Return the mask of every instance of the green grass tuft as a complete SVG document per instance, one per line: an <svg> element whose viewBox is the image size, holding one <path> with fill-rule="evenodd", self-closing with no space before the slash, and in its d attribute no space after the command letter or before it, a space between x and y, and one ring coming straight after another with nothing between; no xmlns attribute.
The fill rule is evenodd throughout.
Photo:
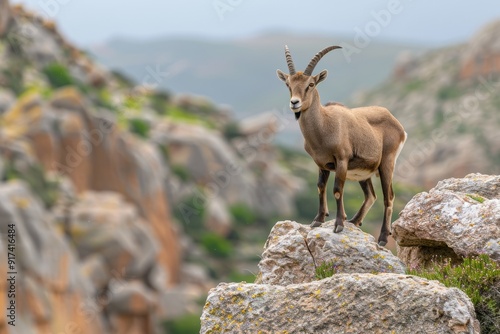
<svg viewBox="0 0 500 334"><path fill-rule="evenodd" d="M330 277L336 274L336 266L334 262L332 261L326 261L316 267L315 272L315 278L319 280Z"/></svg>
<svg viewBox="0 0 500 334"><path fill-rule="evenodd" d="M58 88L74 84L74 81L68 70L63 64L54 63L47 66L43 70L43 72L47 78L50 84L54 88Z"/></svg>
<svg viewBox="0 0 500 334"><path fill-rule="evenodd" d="M469 297L474 305L476 311L476 315L481 325L482 333L500 333L500 266L488 256L484 254L474 258L465 258L462 264L458 265L452 265L449 263L434 264L431 268L410 270L409 269L408 274L417 276L432 280L436 280L448 287L455 287L465 292Z"/></svg>
<svg viewBox="0 0 500 334"><path fill-rule="evenodd" d="M150 126L148 122L140 118L133 118L129 120L129 130L133 133L134 133L143 138L147 139L149 134L150 128Z"/></svg>
<svg viewBox="0 0 500 334"><path fill-rule="evenodd" d="M471 194L467 194L466 196L480 203L483 203L485 200L486 199L478 195Z"/></svg>

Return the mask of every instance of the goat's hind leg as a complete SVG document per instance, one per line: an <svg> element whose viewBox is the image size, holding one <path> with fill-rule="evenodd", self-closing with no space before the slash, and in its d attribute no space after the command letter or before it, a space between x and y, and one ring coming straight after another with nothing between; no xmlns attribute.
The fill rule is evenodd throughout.
<svg viewBox="0 0 500 334"><path fill-rule="evenodd" d="M370 209L377 198L374 190L371 178L364 180L359 182L364 194L364 200L362 205L357 213L348 221L359 227L362 225L362 221Z"/></svg>
<svg viewBox="0 0 500 334"><path fill-rule="evenodd" d="M319 227L325 220L325 216L329 216L327 204L327 198L326 189L327 183L330 173L331 172L327 170L319 169L319 173L317 185L318 189L319 199L319 208L318 213L311 224L311 227Z"/></svg>
<svg viewBox="0 0 500 334"><path fill-rule="evenodd" d="M379 168L379 171L381 182L384 199L384 214L383 223L381 228L381 232L378 240L378 244L382 246L386 245L388 240L388 236L391 235L391 228L393 208L394 197L395 197L392 185L392 181L395 162L395 158L389 158L382 162Z"/></svg>

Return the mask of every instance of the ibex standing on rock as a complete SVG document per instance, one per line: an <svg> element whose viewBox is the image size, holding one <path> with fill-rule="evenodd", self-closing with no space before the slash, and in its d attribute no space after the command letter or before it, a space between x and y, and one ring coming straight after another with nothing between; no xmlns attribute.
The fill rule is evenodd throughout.
<svg viewBox="0 0 500 334"><path fill-rule="evenodd" d="M330 46L319 52L310 62L304 72L296 72L290 52L285 46L285 55L290 74L286 74L279 70L277 72L279 78L285 82L290 91L290 107L299 123L305 142L305 149L319 167L318 189L319 195L319 211L311 225L318 228L325 220L325 216L329 216L325 192L328 178L331 171L335 171L334 195L337 205L337 212L334 233L342 232L346 216L343 203L343 190L345 179L359 181L365 197L364 201L360 209L349 222L361 226L364 217L376 199L371 179L374 174L379 174L381 181L385 207L383 223L378 241L379 245L385 246L391 231L391 220L393 208L394 194L392 186L392 179L396 160L404 145L407 135L399 121L384 107L373 106L350 109L339 104L322 106L316 86L327 77L326 69L313 77L312 73L319 60L330 51L341 47Z"/></svg>

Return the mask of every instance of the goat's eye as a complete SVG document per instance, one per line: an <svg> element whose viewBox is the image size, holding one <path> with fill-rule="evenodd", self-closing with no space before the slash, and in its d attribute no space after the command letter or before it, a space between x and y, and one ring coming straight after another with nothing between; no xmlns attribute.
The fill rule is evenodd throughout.
<svg viewBox="0 0 500 334"><path fill-rule="evenodd" d="M314 87L314 83L311 82L309 85L309 87L312 87L310 88Z"/></svg>

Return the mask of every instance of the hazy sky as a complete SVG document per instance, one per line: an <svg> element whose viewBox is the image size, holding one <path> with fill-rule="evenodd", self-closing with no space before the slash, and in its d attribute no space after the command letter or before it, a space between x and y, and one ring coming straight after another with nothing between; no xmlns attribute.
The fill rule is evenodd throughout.
<svg viewBox="0 0 500 334"><path fill-rule="evenodd" d="M436 46L465 40L486 23L500 17L500 3L496 0L383 0L366 0L344 1L320 0L307 1L289 0L146 0L133 1L123 0L10 0L15 3L23 3L35 10L55 19L62 28L63 33L73 41L82 46L99 43L118 36L124 37L147 38L169 35L221 37L236 37L253 35L271 29L290 30L298 32L320 32L330 34L342 34L353 39L361 31L370 32L373 38L396 40L408 43L418 43Z"/></svg>

